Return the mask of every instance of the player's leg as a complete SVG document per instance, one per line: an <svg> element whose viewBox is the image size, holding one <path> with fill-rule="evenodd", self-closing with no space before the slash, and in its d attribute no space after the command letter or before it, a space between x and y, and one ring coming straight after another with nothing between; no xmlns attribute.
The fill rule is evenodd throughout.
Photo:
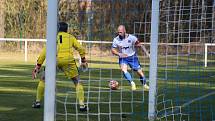
<svg viewBox="0 0 215 121"><path fill-rule="evenodd" d="M84 103L84 88L80 81L79 76L78 68L77 67L75 62L71 63L63 67L62 68L62 69L67 77L71 78L74 83L74 84L76 88L76 98L78 99L80 108L80 111L85 111L87 110L87 106Z"/></svg>
<svg viewBox="0 0 215 121"><path fill-rule="evenodd" d="M83 86L80 82L79 80L79 76L75 76L77 77L73 77L72 79L75 85L76 89L76 96L79 101L80 111L87 111L88 110L86 105L84 103L84 90Z"/></svg>
<svg viewBox="0 0 215 121"><path fill-rule="evenodd" d="M44 72L40 72L42 73L41 76L41 77L38 83L36 97L36 99L34 103L33 101L32 108L40 108L41 103L40 103L43 98L44 94L45 84L45 71L42 71Z"/></svg>
<svg viewBox="0 0 215 121"><path fill-rule="evenodd" d="M137 72L138 76L139 75L141 83L142 83L145 89L149 89L149 87L146 83L146 79L144 74L142 70L143 69L138 69Z"/></svg>
<svg viewBox="0 0 215 121"><path fill-rule="evenodd" d="M143 84L144 88L149 89L148 85L146 84L146 80L145 76L143 72L140 64L137 56L135 55L133 56L130 58L129 57L128 63L131 68L135 71L136 71L140 78L141 83Z"/></svg>
<svg viewBox="0 0 215 121"><path fill-rule="evenodd" d="M131 89L134 90L136 90L136 86L132 79L131 75L127 70L128 66L127 65L127 61L124 57L124 59L121 58L119 61L120 67L124 77L131 85Z"/></svg>

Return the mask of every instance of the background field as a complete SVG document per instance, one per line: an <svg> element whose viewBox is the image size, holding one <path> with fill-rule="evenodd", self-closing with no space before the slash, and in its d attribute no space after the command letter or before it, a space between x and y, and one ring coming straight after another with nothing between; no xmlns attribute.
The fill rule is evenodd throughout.
<svg viewBox="0 0 215 121"><path fill-rule="evenodd" d="M142 121L147 120L148 104L148 91L144 91L136 75L131 72L138 87L137 91L131 92L129 85L123 78L118 66L116 57L113 57L110 51L111 44L102 44L102 42L111 42L116 35L118 25L122 24L126 26L126 32L135 35L145 45L147 50L150 50L151 36L151 31L156 30L150 26L156 24L151 21L152 12L152 0L59 0L58 9L58 21L64 21L69 24L69 28L68 32L75 36L78 40L85 40L88 42L82 44L85 46L88 53L87 57L89 61L90 67L89 71L81 74L81 80L85 86L86 101L91 110L87 113L81 113L77 112L77 108L74 90L74 85L59 72L57 76L57 121L67 120L88 121ZM157 75L158 79L156 112L158 120L171 121L215 121L215 46L211 45L215 43L215 0L160 0L159 10L158 55L158 71ZM0 0L0 86L0 121L42 121L43 108L36 110L31 108L31 104L35 98L36 88L38 80L31 80L31 72L35 64L37 56L45 43L40 41L27 41L27 38L46 38L47 4L47 0L23 0L19 1L5 0ZM148 80L149 75L149 59L138 50L138 55L141 55L140 60ZM117 80L120 84L120 89L116 91L109 90L107 82L112 79ZM208 56L208 67L204 67L204 60L205 52ZM28 61L24 63L24 49L28 54ZM25 41L20 39L25 37ZM16 40L10 38L17 38Z"/></svg>
<svg viewBox="0 0 215 121"><path fill-rule="evenodd" d="M160 62L158 72L158 93L159 97L156 99L160 102L157 106L159 118L169 113L171 116L163 118L165 120L173 120L172 109L175 114L174 118L177 119L183 118L187 121L187 115L191 121L197 120L208 121L214 120L215 104L214 100L215 98L215 67L213 66L214 55L210 58L212 61L207 68L203 67L202 63L197 63L195 59L201 57L189 56L189 66L187 65L187 57L180 56L180 66L175 67L174 61L174 57L169 58L169 66L166 70L164 63L161 58L159 58ZM122 75L117 64L117 58L113 57L112 59L105 57L91 57L89 61L90 68L89 72L81 73L81 79L85 86L85 95L89 97L86 101L91 102L98 102L97 104L89 103L90 111L89 119L93 121L97 120L99 118L103 121L109 120L110 116L106 115L110 112L110 105L111 107L111 112L114 113L120 112L121 107L123 112L130 112L130 114L125 114L126 118L121 118L125 121L138 121L147 120L148 96L148 91L144 91L136 75L134 77L138 87L138 91L131 92L127 81L123 80ZM1 56L0 63L0 117L1 121L38 121L42 120L43 112L43 108L39 109L32 109L31 105L35 98L37 81L31 79L31 72L34 65L34 61L35 57L29 55L30 59L29 62L23 62L22 54L13 54L15 55ZM59 72L57 78L57 100L64 102L66 95L69 90L68 102L72 104L67 104L67 114L75 114L76 107L75 102L76 104L74 89L74 85L69 80L64 78L63 73ZM57 121L65 120L65 116L60 114L65 114L65 105L61 103L57 103ZM120 82L120 90L114 91L110 91L108 87L108 80L115 79ZM148 58L140 58L146 75L148 78ZM111 117L113 121L119 120L119 116L123 116L120 114L113 114ZM79 113L78 121L86 120L87 116ZM76 115L67 115L68 121L76 120ZM174 106L181 106L181 113L184 115L179 115L179 108ZM134 108L133 113L132 112L131 104L133 104ZM142 103L135 103L134 101L142 101ZM165 79L165 74L169 75L167 79ZM166 108L170 108L170 112L168 109L164 109L164 104ZM122 102L123 101L130 101L130 103ZM122 95L122 101L120 95ZM132 103L131 98L134 102ZM131 97L133 93L133 98Z"/></svg>

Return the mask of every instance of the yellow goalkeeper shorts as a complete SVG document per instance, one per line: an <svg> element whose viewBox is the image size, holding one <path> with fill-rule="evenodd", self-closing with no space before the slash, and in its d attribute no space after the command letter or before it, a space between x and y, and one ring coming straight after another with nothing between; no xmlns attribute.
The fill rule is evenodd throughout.
<svg viewBox="0 0 215 121"><path fill-rule="evenodd" d="M66 77L71 79L79 75L78 67L77 66L75 61L70 61L72 62L61 64L63 65L58 65L57 71L63 71ZM45 81L45 69L46 68L42 69L38 76L40 77L40 79Z"/></svg>
<svg viewBox="0 0 215 121"><path fill-rule="evenodd" d="M64 72L64 73L67 78L71 78L71 79L79 75L78 67L77 66L75 61L71 62L70 63L59 66L58 66L60 70Z"/></svg>

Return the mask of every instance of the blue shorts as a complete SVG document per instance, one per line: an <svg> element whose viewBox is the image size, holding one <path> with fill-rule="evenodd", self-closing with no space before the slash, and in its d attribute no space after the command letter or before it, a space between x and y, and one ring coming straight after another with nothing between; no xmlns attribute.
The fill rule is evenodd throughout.
<svg viewBox="0 0 215 121"><path fill-rule="evenodd" d="M140 70L138 69L142 69L141 68L138 58L136 54L132 55L134 56L130 56L125 58L119 58L119 63L120 65L125 64L131 66L129 67L135 71Z"/></svg>

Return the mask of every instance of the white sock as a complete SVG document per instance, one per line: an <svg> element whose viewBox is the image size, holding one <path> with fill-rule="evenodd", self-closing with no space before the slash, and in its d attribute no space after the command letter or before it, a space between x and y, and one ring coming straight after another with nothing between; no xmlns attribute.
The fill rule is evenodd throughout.
<svg viewBox="0 0 215 121"><path fill-rule="evenodd" d="M80 108L84 108L86 106L84 105L80 105Z"/></svg>
<svg viewBox="0 0 215 121"><path fill-rule="evenodd" d="M132 81L131 80L131 85L135 85L136 84Z"/></svg>

